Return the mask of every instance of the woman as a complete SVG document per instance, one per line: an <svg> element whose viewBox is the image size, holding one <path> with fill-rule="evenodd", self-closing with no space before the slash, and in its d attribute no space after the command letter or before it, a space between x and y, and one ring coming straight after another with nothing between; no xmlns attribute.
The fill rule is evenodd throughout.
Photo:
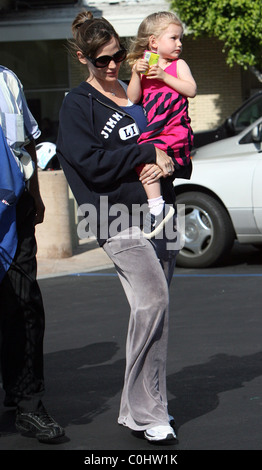
<svg viewBox="0 0 262 470"><path fill-rule="evenodd" d="M74 50L80 62L87 67L89 74L87 80L67 94L61 109L57 153L66 176L77 201L83 212L88 212L88 222L99 243L114 263L131 308L126 350L126 372L118 422L136 431L143 431L148 440L157 441L175 438L175 433L169 422L166 393L166 358L168 327L168 283L172 275L175 262L175 250L166 250L166 239L149 241L142 236L140 228L140 206L147 206L145 193L135 171L136 166L143 163L147 164L141 179L150 183L160 178L167 203L174 204L175 199L172 181L173 165L171 158L152 144L137 145L138 125L142 129L147 123L141 107L128 102L124 84L117 79L121 62L125 59L126 54L113 27L103 18L93 19L91 13L85 12L78 15L72 25ZM119 230L119 211L121 216Z"/></svg>

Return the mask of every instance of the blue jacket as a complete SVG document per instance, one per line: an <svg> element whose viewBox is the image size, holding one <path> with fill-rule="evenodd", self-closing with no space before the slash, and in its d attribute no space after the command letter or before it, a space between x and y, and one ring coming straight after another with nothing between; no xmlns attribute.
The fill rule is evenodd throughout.
<svg viewBox="0 0 262 470"><path fill-rule="evenodd" d="M6 139L1 126L0 127L0 164L1 168L0 175L0 283L9 268L15 254L17 246L16 219L16 204L25 187L24 178L7 143Z"/></svg>

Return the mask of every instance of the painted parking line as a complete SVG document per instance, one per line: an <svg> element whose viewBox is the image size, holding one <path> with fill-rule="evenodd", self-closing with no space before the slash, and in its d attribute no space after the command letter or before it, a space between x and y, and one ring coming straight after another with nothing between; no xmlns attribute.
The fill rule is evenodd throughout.
<svg viewBox="0 0 262 470"><path fill-rule="evenodd" d="M194 274L190 273L188 274L184 274L180 273L182 274L174 274L173 277L194 277L198 278L215 277L213 278L226 277L234 278L241 277L262 277L262 273L250 273L248 274L242 273L214 274ZM80 277L86 276L91 277L114 277L118 276L117 273L105 273L89 272L85 273L74 273L69 275Z"/></svg>

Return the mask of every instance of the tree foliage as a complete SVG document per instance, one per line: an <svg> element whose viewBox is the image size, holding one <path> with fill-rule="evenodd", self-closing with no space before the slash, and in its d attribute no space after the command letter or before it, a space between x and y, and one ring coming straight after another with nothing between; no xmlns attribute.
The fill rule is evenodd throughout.
<svg viewBox="0 0 262 470"><path fill-rule="evenodd" d="M245 68L255 68L262 73L262 0L171 0L170 4L172 10L178 14L180 18L186 25L189 30L197 37L205 35L211 37L215 37L223 42L223 50L226 54L226 62L231 66L235 63Z"/></svg>

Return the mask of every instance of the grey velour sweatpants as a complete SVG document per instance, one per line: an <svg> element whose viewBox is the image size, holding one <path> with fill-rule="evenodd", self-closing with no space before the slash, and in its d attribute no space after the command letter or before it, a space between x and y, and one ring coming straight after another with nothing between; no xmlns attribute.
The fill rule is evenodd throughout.
<svg viewBox="0 0 262 470"><path fill-rule="evenodd" d="M107 240L103 247L115 266L131 308L126 345L126 367L124 385L122 393L118 422L136 431L140 431L160 425L165 425L169 424L167 405L166 382L166 365L168 334L168 319L169 297L168 287L174 270L176 252L167 253L164 260L159 260L151 242L143 237L139 227L132 227Z"/></svg>

